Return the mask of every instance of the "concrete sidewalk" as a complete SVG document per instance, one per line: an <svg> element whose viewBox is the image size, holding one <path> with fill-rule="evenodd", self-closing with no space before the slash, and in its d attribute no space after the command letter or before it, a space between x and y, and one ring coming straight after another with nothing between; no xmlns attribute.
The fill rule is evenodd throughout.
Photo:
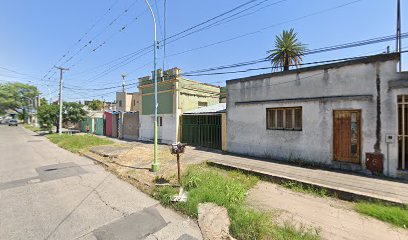
<svg viewBox="0 0 408 240"><path fill-rule="evenodd" d="M335 194L341 199L350 200L364 199L369 200L378 200L400 204L408 204L408 183L400 182L392 180L388 180L366 176L338 172L319 169L306 168L272 162L250 158L212 153L204 152L198 155L207 157L208 162L220 166L248 171L267 178L274 181L294 181L326 189Z"/></svg>
<svg viewBox="0 0 408 240"><path fill-rule="evenodd" d="M254 173L276 182L289 181L294 181L326 189L341 199L346 200L379 200L399 204L408 204L408 182L404 182L391 179L384 179L356 174L349 172L339 172L320 169L305 168L282 163L272 162L249 157L237 156L229 154L223 154L220 152L202 150L188 146L186 152L182 157L182 162L187 161L187 162L206 161L213 164L224 167L238 169ZM125 140L113 139L115 142L140 146L153 147L152 143L134 142L130 142Z"/></svg>

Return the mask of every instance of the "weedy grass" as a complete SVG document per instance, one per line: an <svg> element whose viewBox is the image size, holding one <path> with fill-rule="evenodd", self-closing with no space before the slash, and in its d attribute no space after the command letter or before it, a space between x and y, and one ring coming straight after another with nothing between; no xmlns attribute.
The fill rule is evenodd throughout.
<svg viewBox="0 0 408 240"><path fill-rule="evenodd" d="M205 164L196 165L190 166L182 179L182 187L189 192L187 202L181 202L175 203L171 201L178 190L170 186L160 187L156 187L153 196L157 198L163 205L170 206L194 218L198 218L198 204L208 202L214 203L227 209L231 221L230 232L235 238L244 240L249 239L319 239L319 235L303 228L299 230L292 226L279 226L274 223L271 213L264 212L251 208L245 204L245 200L248 190L255 186L259 180L257 176L247 175L238 171L231 171L209 166Z"/></svg>
<svg viewBox="0 0 408 240"><path fill-rule="evenodd" d="M88 150L90 147L113 144L113 141L107 139L103 139L95 136L89 135L73 135L61 134L63 135L55 134L51 134L46 136L52 142L63 148L72 152L77 153L82 150Z"/></svg>
<svg viewBox="0 0 408 240"><path fill-rule="evenodd" d="M408 228L408 206L404 207L387 205L383 203L359 202L355 203L355 210L360 213L377 219L382 221L387 222L395 226L404 228Z"/></svg>
<svg viewBox="0 0 408 240"><path fill-rule="evenodd" d="M329 192L325 189L311 186L302 184L302 183L297 182L293 181L289 181L282 183L282 186L293 191L302 193L309 194L320 197L326 197L330 196Z"/></svg>
<svg viewBox="0 0 408 240"><path fill-rule="evenodd" d="M35 127L29 124L24 124L23 127L31 131L36 132L42 130L38 127Z"/></svg>

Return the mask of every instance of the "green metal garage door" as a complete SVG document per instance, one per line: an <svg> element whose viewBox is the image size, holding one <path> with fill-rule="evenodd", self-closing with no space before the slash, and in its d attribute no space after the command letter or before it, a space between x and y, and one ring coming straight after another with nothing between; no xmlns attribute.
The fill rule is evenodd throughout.
<svg viewBox="0 0 408 240"><path fill-rule="evenodd" d="M182 121L181 134L182 142L185 143L197 146L207 147L210 148L221 149L222 140L221 123L221 115L182 115Z"/></svg>
<svg viewBox="0 0 408 240"><path fill-rule="evenodd" d="M98 135L103 135L104 131L104 119L102 118L95 118L95 134Z"/></svg>

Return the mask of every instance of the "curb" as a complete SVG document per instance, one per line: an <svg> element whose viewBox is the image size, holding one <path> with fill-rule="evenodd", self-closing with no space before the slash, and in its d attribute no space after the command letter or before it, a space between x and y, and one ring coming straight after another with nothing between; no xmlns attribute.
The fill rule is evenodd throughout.
<svg viewBox="0 0 408 240"><path fill-rule="evenodd" d="M110 166L104 162L97 159L85 153L81 152L79 152L80 155L85 157L93 161L103 165L103 166L108 167Z"/></svg>
<svg viewBox="0 0 408 240"><path fill-rule="evenodd" d="M232 166L221 162L215 161L208 161L208 164L215 166L226 169L231 169L243 171L243 172L256 175L268 181L279 184L282 184L290 181L299 183L308 186L314 187L320 189L324 189L328 191L330 195L342 200L351 201L356 201L363 200L373 202L381 202L393 205L401 206L405 206L405 203L398 199L380 196L378 195L349 190L341 188L337 188L321 184L319 184L299 179L261 171L239 166Z"/></svg>

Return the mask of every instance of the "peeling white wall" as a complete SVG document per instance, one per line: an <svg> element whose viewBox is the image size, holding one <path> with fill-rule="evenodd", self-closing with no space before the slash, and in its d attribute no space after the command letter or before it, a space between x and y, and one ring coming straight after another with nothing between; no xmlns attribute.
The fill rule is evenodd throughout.
<svg viewBox="0 0 408 240"><path fill-rule="evenodd" d="M162 143L171 144L177 141L177 119L176 115L172 114L159 114L158 117L162 117L163 126L158 126L158 141ZM154 115L139 115L140 123L139 135L140 134L139 140L146 141L153 141L154 137Z"/></svg>
<svg viewBox="0 0 408 240"><path fill-rule="evenodd" d="M381 81L381 120L382 124L381 135L381 149L386 162L387 156L387 146L385 142L385 134L397 134L397 94L408 94L408 89L389 90L388 81L397 79L396 66L396 60L386 62L350 65L341 67L288 74L268 78L245 81L228 81L227 86L228 97L227 104L227 118L228 150L235 153L272 158L278 160L299 160L334 165L338 162L333 162L333 110L352 109L361 109L361 138L361 167L365 168L365 152L374 152L374 145L376 141L377 92L376 87L376 73L378 68ZM266 130L266 109L278 107L297 107L302 106L303 122L303 131ZM286 102L265 102L253 104L236 104L237 102L316 97L347 95L367 95L373 95L372 99L344 100L322 100ZM398 146L397 142L390 145L390 175L395 177L398 161ZM387 173L387 165L384 161L385 173Z"/></svg>

